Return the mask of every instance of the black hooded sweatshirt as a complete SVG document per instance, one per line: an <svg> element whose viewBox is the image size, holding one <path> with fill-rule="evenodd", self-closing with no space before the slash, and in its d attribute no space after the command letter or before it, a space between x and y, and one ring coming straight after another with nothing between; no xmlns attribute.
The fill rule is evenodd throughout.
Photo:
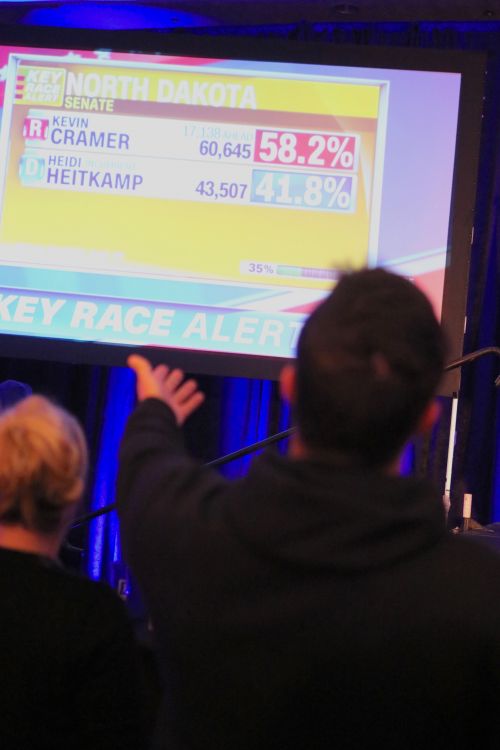
<svg viewBox="0 0 500 750"><path fill-rule="evenodd" d="M269 452L257 458L246 478L230 482L188 457L171 410L159 400L149 399L140 404L129 421L122 445L118 489L118 506L126 554L143 590L152 618L165 691L155 747L171 750L355 750L380 746L392 749L491 748L500 746L496 718L500 701L500 556L466 538L446 534L441 499L424 481L358 470L338 471L325 458L298 461Z"/></svg>

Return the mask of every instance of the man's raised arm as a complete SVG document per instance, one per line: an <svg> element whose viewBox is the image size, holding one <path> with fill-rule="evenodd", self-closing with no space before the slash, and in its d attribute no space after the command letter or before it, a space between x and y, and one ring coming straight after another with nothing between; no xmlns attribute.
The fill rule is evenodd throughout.
<svg viewBox="0 0 500 750"><path fill-rule="evenodd" d="M126 555L139 576L149 568L159 550L165 550L177 536L180 523L185 530L187 522L194 533L204 515L201 511L225 489L227 483L219 474L203 467L186 452L181 427L189 416L203 403L204 396L194 379L185 379L183 371L162 365L154 367L144 358L133 354L127 362L137 375L137 395L140 402L130 417L121 443L117 489L117 504Z"/></svg>

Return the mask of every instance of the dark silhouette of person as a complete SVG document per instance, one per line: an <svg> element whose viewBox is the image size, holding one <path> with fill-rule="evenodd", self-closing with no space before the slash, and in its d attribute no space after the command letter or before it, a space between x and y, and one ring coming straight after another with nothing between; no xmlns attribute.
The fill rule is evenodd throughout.
<svg viewBox="0 0 500 750"><path fill-rule="evenodd" d="M399 475L399 456L411 435L431 429L439 410L434 398L444 367L445 339L428 299L408 280L377 268L346 274L306 321L299 339L296 363L285 366L281 376L281 392L292 404L296 428L287 457L270 450L257 458L246 478L231 482L191 458L184 446L181 425L204 400L195 381L163 365L153 368L142 356L128 359L137 376L138 405L128 424L121 448L118 503L126 555L141 586L152 617L165 697L155 747L179 750L358 750L379 747L406 750L492 748L499 744L494 715L500 699L500 557L466 537L447 534L441 495L424 480Z"/></svg>

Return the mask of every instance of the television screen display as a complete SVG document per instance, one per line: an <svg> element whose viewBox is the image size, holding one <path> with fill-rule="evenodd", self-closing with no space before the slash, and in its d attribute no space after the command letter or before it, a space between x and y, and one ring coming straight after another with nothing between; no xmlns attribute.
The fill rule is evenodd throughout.
<svg viewBox="0 0 500 750"><path fill-rule="evenodd" d="M129 347L151 348L155 355L200 371L276 377L285 359L292 357L303 321L344 270L378 265L406 275L428 293L438 314L463 331L463 317L475 174L469 174L464 203L469 213L455 224L461 129L469 116L465 162L477 156L481 92L479 88L473 113L464 112L464 72L459 65L388 65L328 61L326 54L301 49L294 57L293 43L274 55L230 56L219 39L213 39L210 57L179 37L156 54L105 48L71 48L8 43L0 47L0 335L26 353L33 344L61 354L64 347L78 358L120 362ZM459 355L460 335L453 349Z"/></svg>

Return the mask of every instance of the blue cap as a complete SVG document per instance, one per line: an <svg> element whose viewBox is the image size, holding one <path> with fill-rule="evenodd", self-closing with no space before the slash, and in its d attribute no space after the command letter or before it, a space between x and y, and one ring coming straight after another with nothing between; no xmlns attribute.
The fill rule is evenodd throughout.
<svg viewBox="0 0 500 750"><path fill-rule="evenodd" d="M0 383L0 411L9 407L12 406L26 397L32 394L32 389L28 384L13 380L7 380Z"/></svg>

